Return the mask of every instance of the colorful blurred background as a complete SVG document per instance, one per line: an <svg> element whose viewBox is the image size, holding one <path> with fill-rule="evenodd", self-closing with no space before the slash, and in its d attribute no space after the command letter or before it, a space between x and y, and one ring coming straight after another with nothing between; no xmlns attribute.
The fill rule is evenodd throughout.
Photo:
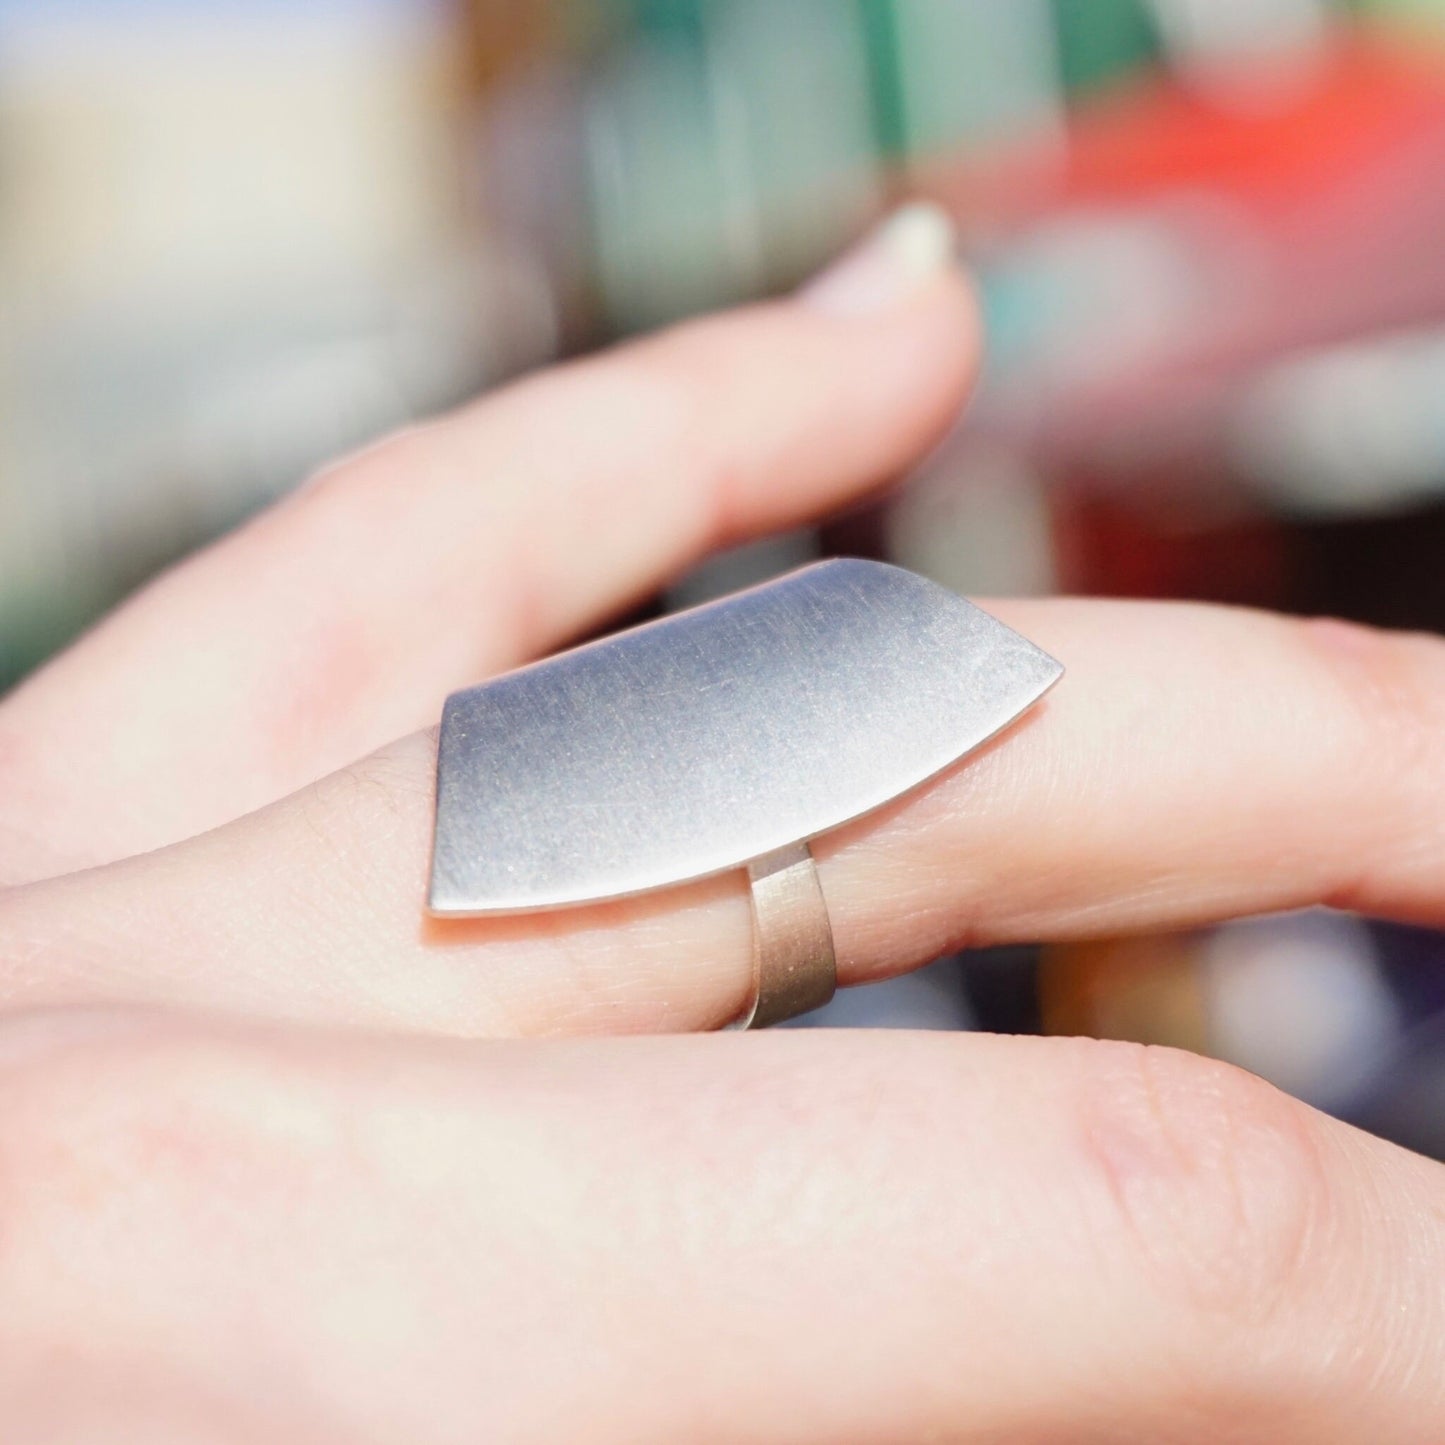
<svg viewBox="0 0 1445 1445"><path fill-rule="evenodd" d="M1075 592L1216 599L1445 631L1445 0L191 0L0 0L0 688L15 680L146 575L292 485L323 459L538 364L686 314L790 286L904 197L931 196L954 212L982 286L990 352L981 392L949 442L884 501L823 529L722 558L659 604L692 601L827 550L888 556L969 593ZM1078 1032L1178 1043L1233 1059L1346 1117L1445 1158L1445 940L1423 931L1314 912L1177 937L977 955L838 1000L827 1021Z"/></svg>

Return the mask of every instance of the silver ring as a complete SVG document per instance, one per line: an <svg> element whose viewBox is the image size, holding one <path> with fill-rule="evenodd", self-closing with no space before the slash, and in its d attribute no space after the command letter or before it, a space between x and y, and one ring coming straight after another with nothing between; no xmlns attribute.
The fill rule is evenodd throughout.
<svg viewBox="0 0 1445 1445"><path fill-rule="evenodd" d="M836 962L831 925L816 866L809 846L802 842L755 861L748 867L753 923L751 991L743 1012L729 1028L739 1030L765 1028L812 1011L831 1001L837 986Z"/></svg>
<svg viewBox="0 0 1445 1445"><path fill-rule="evenodd" d="M584 646L450 697L439 733L436 820L428 907L439 916L473 916L559 909L639 894L734 870L749 871L754 922L753 979L749 1001L733 1027L762 1027L810 1010L832 998L837 975L830 922L808 842L920 786L1004 729L1041 698L1063 673L1058 663L999 621L927 580L883 564L844 560L815 565L758 588Z"/></svg>

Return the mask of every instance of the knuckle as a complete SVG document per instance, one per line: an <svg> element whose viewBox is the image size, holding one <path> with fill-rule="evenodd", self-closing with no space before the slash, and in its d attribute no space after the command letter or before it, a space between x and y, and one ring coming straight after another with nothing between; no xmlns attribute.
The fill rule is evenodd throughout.
<svg viewBox="0 0 1445 1445"><path fill-rule="evenodd" d="M184 1391L194 1359L189 1331L203 1320L205 1332L240 1339L249 1327L244 1292L235 1289L254 1261L286 1257L277 1223L304 1231L314 1250L325 1238L326 1137L339 1127L335 1101L298 1087L299 1077L270 1052L233 1038L194 1033L170 1019L98 1013L21 1017L0 1026L0 1336L5 1344L0 1376L0 1416L66 1419L67 1402L38 1387L63 1359L66 1380L78 1391L103 1391L140 1339L173 1391Z"/></svg>
<svg viewBox="0 0 1445 1445"><path fill-rule="evenodd" d="M1422 723L1433 731L1445 710L1445 698L1440 691L1445 679L1445 645L1437 638L1423 633L1400 633L1329 617L1301 618L1294 623L1300 643L1333 674L1341 689L1372 705L1371 715L1385 719L1387 724L1413 730Z"/></svg>
<svg viewBox="0 0 1445 1445"><path fill-rule="evenodd" d="M357 849L357 839L384 836L398 827L413 825L429 808L435 771L438 729L433 727L391 744L328 775L288 799L282 806L289 808L314 850L333 862L338 877L354 878L359 884L370 882L375 860L369 852Z"/></svg>
<svg viewBox="0 0 1445 1445"><path fill-rule="evenodd" d="M367 813L378 804L391 813L400 816L410 815L419 800L430 800L440 728L434 725L376 751L350 764L320 782L318 798L345 813L351 804L360 804Z"/></svg>
<svg viewBox="0 0 1445 1445"><path fill-rule="evenodd" d="M1315 663L1325 669L1350 714L1360 720L1366 746L1388 766L1396 766L1418 788L1422 763L1439 775L1445 754L1445 642L1427 635L1393 633L1329 618L1313 618L1293 623L1300 644Z"/></svg>
<svg viewBox="0 0 1445 1445"><path fill-rule="evenodd" d="M329 1119L325 1109L306 1110L287 1078L237 1043L192 1034L165 1019L95 1012L41 1015L9 1021L0 1032L0 1302L11 1290L32 1288L58 1258L72 1261L77 1283L91 1266L113 1274L113 1260L102 1266L94 1250L132 1230L147 1238L176 1240L227 1228L238 1200L255 1200L304 1180L318 1129Z"/></svg>
<svg viewBox="0 0 1445 1445"><path fill-rule="evenodd" d="M1124 1252L1123 1268L1146 1271L1145 1282L1169 1301L1214 1324L1227 1324L1227 1336L1252 1337L1292 1301L1306 1271L1308 1247L1330 1206L1309 1110L1259 1079L1233 1067L1176 1050L1137 1045L1104 1045L1083 1097L1083 1146L1113 1222L1110 1235Z"/></svg>
<svg viewBox="0 0 1445 1445"><path fill-rule="evenodd" d="M130 1061L135 1055L135 1040L123 1039L107 1016L47 1015L10 1019L0 1031L0 1301L27 1294L35 1262L62 1255L79 1221L89 1216L96 1224L107 1201L126 1188L132 1176L125 1133L115 1128L121 1114L143 1107Z"/></svg>
<svg viewBox="0 0 1445 1445"><path fill-rule="evenodd" d="M332 502L366 489L399 492L414 483L416 463L424 461L435 423L414 423L389 432L357 450L321 465L291 495L291 501L310 508L321 504L321 510L330 513Z"/></svg>
<svg viewBox="0 0 1445 1445"><path fill-rule="evenodd" d="M1360 803L1350 811L1357 828L1376 827L1377 834L1350 847L1350 862L1329 892L1328 901L1340 907L1368 911L1390 906L1391 894L1398 891L1402 865L1418 863L1432 870L1440 865L1445 841L1438 824L1441 803L1445 800L1445 641L1428 635L1393 633L1331 619L1308 619L1292 623L1297 641L1311 663L1324 671L1331 703L1349 723L1344 735L1346 752L1339 773L1340 782Z"/></svg>

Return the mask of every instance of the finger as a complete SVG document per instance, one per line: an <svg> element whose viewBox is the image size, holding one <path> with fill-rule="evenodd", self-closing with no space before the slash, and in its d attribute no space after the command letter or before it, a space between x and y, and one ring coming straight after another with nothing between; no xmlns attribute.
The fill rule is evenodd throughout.
<svg viewBox="0 0 1445 1445"><path fill-rule="evenodd" d="M1445 922L1445 645L1436 640L1196 606L1039 601L995 609L1067 665L1067 678L1021 726L935 784L815 845L844 983L867 982L966 945L1188 926L1211 919L1322 903L1424 922ZM494 1034L701 1028L736 1017L749 984L751 924L744 880L732 875L660 895L538 917L441 923L423 919L433 792L433 742L420 735L236 825L155 856L32 887L0 901L0 977L8 1006L118 999L165 1001L346 1023Z"/></svg>
<svg viewBox="0 0 1445 1445"><path fill-rule="evenodd" d="M938 437L960 408L978 348L970 292L948 258L950 236L925 214L907 216L805 297L711 319L524 382L448 419L404 433L344 463L227 540L162 578L11 698L0 714L0 881L20 881L141 851L216 825L284 794L435 718L447 692L541 652L645 594L710 548L816 517L905 468Z"/></svg>
<svg viewBox="0 0 1445 1445"><path fill-rule="evenodd" d="M0 1409L23 1437L78 1439L92 1417L154 1441L180 1415L176 1438L466 1440L866 1445L901 1440L988 1442L1155 1440L1303 1445L1438 1442L1445 1430L1445 1183L1440 1168L1319 1116L1246 1075L1184 1054L1089 1042L844 1034L494 1047L185 1035L137 1023L46 1040L39 1020L11 1035L0 1072L0 1134L7 1166L6 1340Z"/></svg>

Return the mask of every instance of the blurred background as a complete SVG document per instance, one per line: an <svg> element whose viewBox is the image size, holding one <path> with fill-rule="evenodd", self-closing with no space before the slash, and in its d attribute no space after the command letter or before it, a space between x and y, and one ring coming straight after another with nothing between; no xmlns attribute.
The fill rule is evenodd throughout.
<svg viewBox="0 0 1445 1445"><path fill-rule="evenodd" d="M969 593L1076 592L1227 600L1445 631L1445 0L0 0L0 688L12 683L158 566L246 515L337 452L550 360L689 313L789 287L903 198L927 195L955 214L983 291L990 355L979 395L952 439L884 501L813 534L788 537L714 562L658 605L687 603L831 550L890 557ZM1175 1043L1229 1058L1354 1121L1445 1158L1445 940L1423 931L1314 912L1177 937L980 954L838 1000L829 1022L1084 1033Z"/></svg>

